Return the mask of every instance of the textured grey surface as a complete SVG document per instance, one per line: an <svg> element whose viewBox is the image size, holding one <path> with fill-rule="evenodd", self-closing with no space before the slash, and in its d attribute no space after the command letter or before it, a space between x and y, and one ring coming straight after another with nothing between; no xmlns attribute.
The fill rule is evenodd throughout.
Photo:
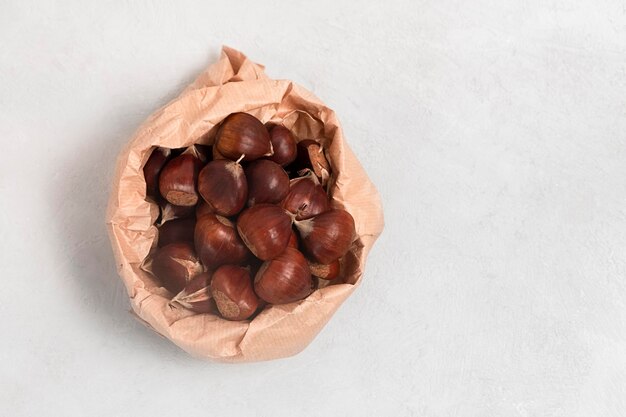
<svg viewBox="0 0 626 417"><path fill-rule="evenodd" d="M55 415L71 416L236 415L283 416L624 416L626 409L626 13L622 1L437 1L371 2L358 6L334 1L229 3L189 2L61 2L0 1L0 273L3 285L0 294L0 414L8 416ZM198 362L138 324L128 313L127 298L116 273L103 220L115 155L137 127L156 108L175 96L198 72L217 58L222 42L238 48L266 66L270 77L292 79L308 88L338 112L351 145L382 193L388 226L371 254L364 283L305 352L281 361L235 366Z"/></svg>

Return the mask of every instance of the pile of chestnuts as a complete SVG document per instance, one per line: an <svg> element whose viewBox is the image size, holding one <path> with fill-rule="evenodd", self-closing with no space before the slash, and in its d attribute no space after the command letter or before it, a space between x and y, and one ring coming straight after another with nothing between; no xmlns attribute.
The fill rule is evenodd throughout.
<svg viewBox="0 0 626 417"><path fill-rule="evenodd" d="M217 131L213 146L195 145L185 149L155 148L143 168L148 199L160 205L157 248L149 254L150 270L160 284L172 294L171 306L186 308L198 313L213 313L229 320L249 320L269 305L289 303L306 298L316 289L340 281L342 258L349 250L355 237L355 223L348 211L332 207L327 188L331 172L321 146L312 139L297 140L287 128L279 125L266 125L248 113L233 113L224 120Z"/></svg>

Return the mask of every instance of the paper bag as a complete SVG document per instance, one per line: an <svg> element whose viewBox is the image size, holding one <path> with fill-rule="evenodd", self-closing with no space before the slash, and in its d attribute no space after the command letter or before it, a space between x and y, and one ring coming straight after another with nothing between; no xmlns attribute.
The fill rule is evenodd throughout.
<svg viewBox="0 0 626 417"><path fill-rule="evenodd" d="M244 362L268 360L294 355L306 347L360 282L363 275L367 254L383 229L383 211L378 193L345 141L336 114L310 92L288 80L272 80L265 75L263 66L251 61L238 51L224 46L218 62L207 69L174 100L150 116L119 155L107 212L107 225L120 276L124 281L134 313L150 328L164 336L195 357L227 362ZM264 122L272 122L285 125L300 139L314 139L323 145L332 170L330 192L333 206L347 210L355 219L357 239L344 259L345 284L333 285L317 290L304 300L288 304L268 307L251 321L238 322L228 321L211 314L198 314L168 305L169 297L150 274L141 269L141 265L155 243L157 230L154 224L158 214L158 206L146 200L146 187L142 168L154 147L181 148L196 143L212 145L217 125L232 112L248 112Z"/></svg>

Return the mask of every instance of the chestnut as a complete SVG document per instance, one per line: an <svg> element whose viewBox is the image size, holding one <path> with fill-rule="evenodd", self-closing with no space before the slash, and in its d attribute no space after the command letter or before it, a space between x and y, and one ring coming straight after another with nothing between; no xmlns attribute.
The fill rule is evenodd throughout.
<svg viewBox="0 0 626 417"><path fill-rule="evenodd" d="M278 203L287 195L290 185L289 178L287 174L280 165L269 160L261 160L253 161L245 168L245 175L248 185L248 196L247 205L250 206L261 203Z"/></svg>
<svg viewBox="0 0 626 417"><path fill-rule="evenodd" d="M258 204L243 211L239 216L237 222L237 229L242 239L246 245L255 256L262 260L268 260L273 258L281 253L286 248L291 236L292 228L292 218L279 206L268 204Z"/></svg>
<svg viewBox="0 0 626 417"><path fill-rule="evenodd" d="M293 229L291 231L291 235L289 239L288 244L287 246L290 247L297 249L298 249L299 243L297 235Z"/></svg>
<svg viewBox="0 0 626 417"><path fill-rule="evenodd" d="M166 164L171 153L170 149L158 147L153 150L144 167L143 170L146 186L147 195L155 199L159 197L159 175L162 169Z"/></svg>
<svg viewBox="0 0 626 417"><path fill-rule="evenodd" d="M152 262L152 272L161 282L164 287L171 292L176 294L183 290L187 283L193 278L204 271L203 267L195 252L192 244L188 242L180 242L176 243L172 243L161 248L154 254Z"/></svg>
<svg viewBox="0 0 626 417"><path fill-rule="evenodd" d="M243 156L243 161L251 161L266 156L272 156L273 152L269 134L266 128L258 119L251 115L246 113L233 113L226 118L217 132L215 140L215 145L219 153L229 159L236 160Z"/></svg>
<svg viewBox="0 0 626 417"><path fill-rule="evenodd" d="M215 160L208 163L200 172L198 178L198 191L207 204L217 213L224 216L232 216L240 212L245 204L248 193L248 187L244 171L239 162L235 162L227 160Z"/></svg>
<svg viewBox="0 0 626 417"><path fill-rule="evenodd" d="M207 214L196 220L195 234L194 235L195 247L202 262L207 268L212 269L224 264L237 264L245 262L250 253L238 235L233 223L228 219L219 215Z"/></svg>
<svg viewBox="0 0 626 417"><path fill-rule="evenodd" d="M254 282L254 288L257 295L266 302L273 304L281 304L288 303L302 299L308 296L313 290L313 279L307 262L303 254L296 249L288 247L279 255L275 258L264 263L256 274Z"/></svg>
<svg viewBox="0 0 626 417"><path fill-rule="evenodd" d="M309 267L313 276L329 281L335 279L339 275L340 271L340 264L339 260L335 260L329 264L322 264L309 261Z"/></svg>
<svg viewBox="0 0 626 417"><path fill-rule="evenodd" d="M205 272L198 275L190 281L187 284L183 290L179 293L170 301L170 305L179 305L197 313L216 313L216 306L210 292L210 287L212 276L209 272Z"/></svg>
<svg viewBox="0 0 626 417"><path fill-rule="evenodd" d="M326 193L315 175L310 170L306 170L306 174L302 177L291 180L288 194L281 203L282 207L288 211L296 215L295 220L301 220L308 219L329 210L329 201Z"/></svg>
<svg viewBox="0 0 626 417"><path fill-rule="evenodd" d="M346 211L341 209L333 209L306 220L295 221L295 225L299 232L301 240L306 252L317 262L323 264L329 264L341 257L349 250L355 236L355 225L353 217Z"/></svg>
<svg viewBox="0 0 626 417"><path fill-rule="evenodd" d="M268 159L284 167L285 166L291 163L296 159L297 153L297 143L292 134L288 129L283 126L277 125L269 128L270 139L274 153L272 156L268 157Z"/></svg>
<svg viewBox="0 0 626 417"><path fill-rule="evenodd" d="M158 244L159 248L165 246L171 243L180 242L187 242L194 243L194 233L196 220L193 218L182 218L168 221L159 227Z"/></svg>
<svg viewBox="0 0 626 417"><path fill-rule="evenodd" d="M232 320L247 320L257 309L260 301L254 291L249 271L243 267L232 265L223 265L214 272L211 283L210 290L220 313L225 319Z"/></svg>
<svg viewBox="0 0 626 417"><path fill-rule="evenodd" d="M195 146L191 146L182 154L169 161L163 168L159 177L159 189L161 194L169 203L180 206L194 206L198 201L198 196L196 186L198 174L202 165L201 155L195 150Z"/></svg>

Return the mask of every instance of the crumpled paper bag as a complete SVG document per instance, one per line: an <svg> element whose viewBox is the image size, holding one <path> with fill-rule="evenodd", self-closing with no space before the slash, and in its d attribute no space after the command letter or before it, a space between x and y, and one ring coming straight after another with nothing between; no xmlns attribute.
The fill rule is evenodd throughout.
<svg viewBox="0 0 626 417"><path fill-rule="evenodd" d="M113 183L106 220L119 273L125 284L134 312L142 322L195 357L227 362L246 362L268 360L294 355L306 347L361 281L368 252L383 229L383 214L379 194L345 141L336 115L309 91L288 80L272 80L265 75L263 66L251 61L238 51L224 46L218 62L207 69L174 100L149 117L120 154ZM294 132L298 139L312 138L323 144L332 169L330 187L333 206L348 210L355 219L357 239L344 259L345 283L321 288L302 301L267 308L250 322L233 322L208 314L198 314L168 305L169 298L152 276L140 267L154 244L158 232L154 224L159 212L156 204L146 201L146 187L142 169L153 147L181 148L196 143L212 145L217 125L232 112L248 112L264 122L281 123Z"/></svg>

